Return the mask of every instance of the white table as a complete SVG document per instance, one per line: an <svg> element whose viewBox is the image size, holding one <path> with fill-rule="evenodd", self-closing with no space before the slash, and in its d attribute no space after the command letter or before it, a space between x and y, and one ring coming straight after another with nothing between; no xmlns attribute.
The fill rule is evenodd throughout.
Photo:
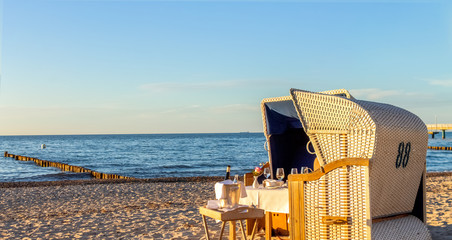
<svg viewBox="0 0 452 240"><path fill-rule="evenodd" d="M265 210L267 212L283 213L288 214L289 212L289 199L288 189L286 188L269 189L263 188L256 189L251 186L247 186L246 189L247 197L240 199L239 203L246 205L254 205L258 208Z"/></svg>
<svg viewBox="0 0 452 240"><path fill-rule="evenodd" d="M247 197L240 199L239 203L246 205L253 205L260 209L265 210L265 237L267 240L272 238L272 229L280 226L283 229L287 229L288 231L287 219L289 212L289 196L288 189L286 188L269 189L261 188L256 189L250 186L246 187ZM274 215L278 215L279 221L272 220ZM247 221L247 225L252 223ZM279 218L280 214L282 218Z"/></svg>

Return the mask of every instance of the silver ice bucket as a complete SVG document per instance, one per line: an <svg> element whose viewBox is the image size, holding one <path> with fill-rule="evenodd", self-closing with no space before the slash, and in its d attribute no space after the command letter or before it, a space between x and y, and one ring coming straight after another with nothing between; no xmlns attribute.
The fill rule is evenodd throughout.
<svg viewBox="0 0 452 240"><path fill-rule="evenodd" d="M240 197L240 185L238 184L225 184L224 187L226 195L226 197L224 205L225 208L233 208L237 206L238 206Z"/></svg>

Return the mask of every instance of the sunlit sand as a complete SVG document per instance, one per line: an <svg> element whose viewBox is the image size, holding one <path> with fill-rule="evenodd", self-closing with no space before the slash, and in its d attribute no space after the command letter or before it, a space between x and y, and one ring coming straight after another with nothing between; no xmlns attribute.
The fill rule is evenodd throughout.
<svg viewBox="0 0 452 240"><path fill-rule="evenodd" d="M185 182L132 182L118 183L102 181L76 181L69 185L63 182L39 183L23 183L1 184L0 199L0 239L63 239L194 239L205 239L204 231L201 218L198 212L198 207L206 204L207 200L214 198L214 187L215 179L209 179L194 179L202 182L191 181ZM452 189L452 176L427 177L427 223L434 239L452 239L452 199L449 194ZM209 219L208 222L212 236L219 237L220 224Z"/></svg>

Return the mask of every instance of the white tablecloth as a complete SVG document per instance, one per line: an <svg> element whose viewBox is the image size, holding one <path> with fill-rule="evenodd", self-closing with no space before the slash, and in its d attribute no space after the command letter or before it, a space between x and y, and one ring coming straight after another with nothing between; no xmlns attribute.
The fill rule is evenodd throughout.
<svg viewBox="0 0 452 240"><path fill-rule="evenodd" d="M288 188L268 189L263 188L259 189L255 189L250 186L246 186L247 197L240 199L239 203L246 205L254 205L261 209L263 209L266 211L280 213L284 213L289 214L289 200Z"/></svg>
<svg viewBox="0 0 452 240"><path fill-rule="evenodd" d="M218 182L215 185L215 191L216 199L227 198L226 194L226 190L224 186L224 185L233 184L233 181L229 180L224 180L226 181ZM241 194L240 194L242 198L247 196L246 189L245 191L245 186L243 182L239 181L238 183L240 186Z"/></svg>

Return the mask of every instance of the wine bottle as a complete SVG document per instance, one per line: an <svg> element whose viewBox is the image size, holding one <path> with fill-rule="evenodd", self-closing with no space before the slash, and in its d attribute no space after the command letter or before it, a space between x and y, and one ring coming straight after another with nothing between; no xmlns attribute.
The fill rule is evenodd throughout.
<svg viewBox="0 0 452 240"><path fill-rule="evenodd" d="M227 167L225 179L223 180L228 180L230 177L230 165L227 166Z"/></svg>

